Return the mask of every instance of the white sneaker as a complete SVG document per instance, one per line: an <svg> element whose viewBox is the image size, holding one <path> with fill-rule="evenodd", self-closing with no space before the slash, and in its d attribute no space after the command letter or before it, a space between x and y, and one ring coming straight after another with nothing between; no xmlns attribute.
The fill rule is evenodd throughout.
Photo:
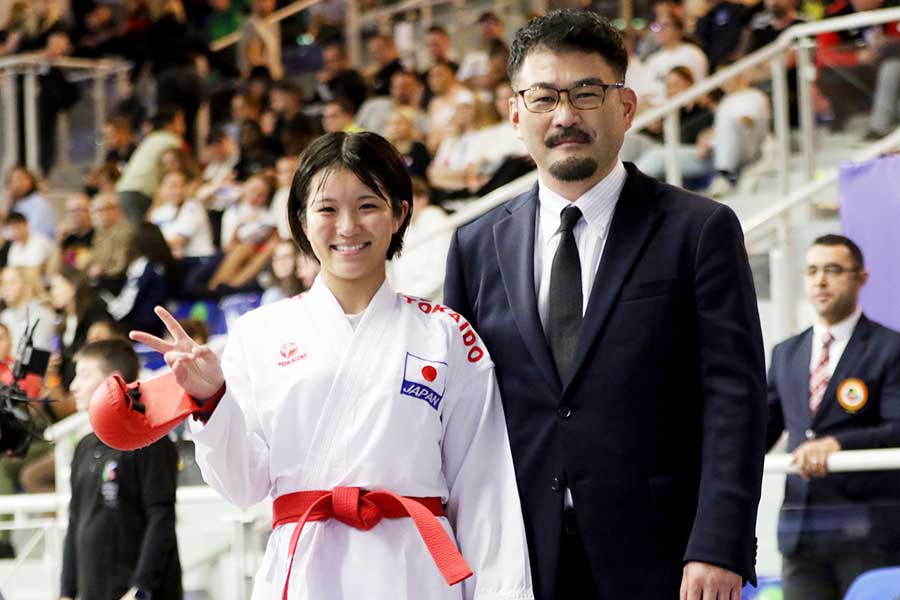
<svg viewBox="0 0 900 600"><path fill-rule="evenodd" d="M733 192L735 187L730 180L723 175L719 174L714 177L705 191L705 195L714 198L720 198Z"/></svg>

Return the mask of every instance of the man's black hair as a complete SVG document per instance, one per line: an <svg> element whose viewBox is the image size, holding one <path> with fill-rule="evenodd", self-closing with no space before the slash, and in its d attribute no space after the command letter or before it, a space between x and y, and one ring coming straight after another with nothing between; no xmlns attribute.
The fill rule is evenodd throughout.
<svg viewBox="0 0 900 600"><path fill-rule="evenodd" d="M815 239L812 245L831 246L844 246L849 252L857 268L864 269L864 258L863 253L859 246L849 238L845 236L837 234L826 234Z"/></svg>
<svg viewBox="0 0 900 600"><path fill-rule="evenodd" d="M628 62L628 54L621 34L607 19L592 12L564 9L552 11L546 15L535 18L517 32L511 46L507 70L509 78L512 82L518 73L527 55L537 49L544 49L554 52L578 52L599 54L612 68L618 81L624 81Z"/></svg>

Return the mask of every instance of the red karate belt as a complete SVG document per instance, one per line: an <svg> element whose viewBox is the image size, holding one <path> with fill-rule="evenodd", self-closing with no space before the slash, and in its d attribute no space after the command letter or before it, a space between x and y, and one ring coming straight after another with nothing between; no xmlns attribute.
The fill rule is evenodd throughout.
<svg viewBox="0 0 900 600"><path fill-rule="evenodd" d="M282 495L275 499L273 507L273 529L282 524L296 523L289 546L290 561L283 590L282 600L287 600L291 572L300 535L305 524L310 521L321 521L334 518L351 527L365 531L372 529L382 518L411 518L416 526L437 567L450 586L469 578L472 572L453 542L436 517L444 516L444 509L440 497L406 497L387 491L366 491L356 487L336 487L331 491L303 491Z"/></svg>

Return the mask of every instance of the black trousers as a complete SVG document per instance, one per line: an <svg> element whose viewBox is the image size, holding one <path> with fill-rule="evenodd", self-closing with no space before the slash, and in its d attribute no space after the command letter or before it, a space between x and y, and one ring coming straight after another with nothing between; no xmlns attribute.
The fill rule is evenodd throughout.
<svg viewBox="0 0 900 600"><path fill-rule="evenodd" d="M560 545L560 555L557 576L556 590L554 596L555 600L596 600L598 596L584 548L583 541L577 526L576 514L574 509L565 509L563 516L563 524Z"/></svg>
<svg viewBox="0 0 900 600"><path fill-rule="evenodd" d="M785 600L841 600L856 577L869 570L893 564L891 557L883 547L867 538L855 540L840 539L835 535L806 535L794 553L783 557L782 582Z"/></svg>

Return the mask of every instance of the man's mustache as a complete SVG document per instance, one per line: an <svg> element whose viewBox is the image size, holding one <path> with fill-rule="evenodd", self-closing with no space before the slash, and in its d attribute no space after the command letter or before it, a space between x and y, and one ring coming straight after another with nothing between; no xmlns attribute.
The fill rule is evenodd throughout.
<svg viewBox="0 0 900 600"><path fill-rule="evenodd" d="M545 145L550 148L554 147L567 142L586 143L590 142L590 135L575 127L568 127L552 133L545 138Z"/></svg>

